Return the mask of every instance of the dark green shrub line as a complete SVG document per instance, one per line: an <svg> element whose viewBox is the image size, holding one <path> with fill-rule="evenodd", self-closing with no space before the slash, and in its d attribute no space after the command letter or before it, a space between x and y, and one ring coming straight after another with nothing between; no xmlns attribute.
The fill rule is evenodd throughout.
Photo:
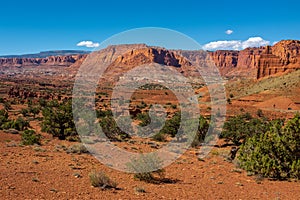
<svg viewBox="0 0 300 200"><path fill-rule="evenodd" d="M264 133L260 134L256 134L246 139L245 143L241 146L238 158L240 166L247 171L256 174L266 177L280 179L284 179L291 178L300 179L300 151L299 153L300 145L300 115L296 114L293 119L289 120L284 127L281 122L273 123L269 128L269 130Z"/></svg>
<svg viewBox="0 0 300 200"><path fill-rule="evenodd" d="M280 119L270 121L265 118L254 118L248 113L246 113L244 114L229 118L225 123L221 134L220 137L232 142L236 145L240 145L248 138L253 136L253 135L266 133L274 123L283 124L283 120L278 120Z"/></svg>

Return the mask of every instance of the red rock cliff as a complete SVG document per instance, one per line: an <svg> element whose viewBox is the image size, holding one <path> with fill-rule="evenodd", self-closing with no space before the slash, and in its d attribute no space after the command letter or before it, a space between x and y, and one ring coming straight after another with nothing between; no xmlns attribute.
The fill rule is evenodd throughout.
<svg viewBox="0 0 300 200"><path fill-rule="evenodd" d="M85 57L85 55L68 55L66 56L50 56L46 58L0 58L0 66L3 67L15 67L34 66L38 65L61 66L69 66L79 60L83 57Z"/></svg>
<svg viewBox="0 0 300 200"><path fill-rule="evenodd" d="M227 76L243 76L256 78L260 78L276 74L280 72L288 72L296 70L300 68L300 41L294 40L285 40L279 42L272 47L271 46L256 48L249 48L239 51L228 51L224 50L220 51L210 52L210 54L217 67L219 67L222 75Z"/></svg>

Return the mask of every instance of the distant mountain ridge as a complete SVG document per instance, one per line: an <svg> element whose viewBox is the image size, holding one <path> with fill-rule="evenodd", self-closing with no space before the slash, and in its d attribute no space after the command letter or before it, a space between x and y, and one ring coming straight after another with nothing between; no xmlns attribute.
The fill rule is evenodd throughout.
<svg viewBox="0 0 300 200"><path fill-rule="evenodd" d="M81 54L79 55L88 54L92 51L75 50L53 50L51 51L42 51L38 53L29 54L15 55L5 55L1 56L0 54L0 58L46 58L50 56L61 56L72 55L76 55Z"/></svg>
<svg viewBox="0 0 300 200"><path fill-rule="evenodd" d="M219 69L222 76L227 77L244 77L258 79L277 74L287 73L300 69L300 40L283 40L271 46L247 48L241 51L223 50L219 50L211 52L207 52L214 63ZM174 66L180 73L189 74L197 74L189 61L196 59L203 53L203 50L188 51L186 50L170 50L160 47L152 47L145 44L123 44L121 45L113 45L101 50L91 53L99 60L112 63L110 67L112 73L120 72L142 64L151 63L157 63L165 65ZM90 52L84 51L69 50L65 51L52 51L42 52L38 54L32 54L22 55L18 57L9 56L0 58L0 69L6 68L13 69L15 67L22 67L43 66L47 67L54 66L65 66L72 70L77 70L87 57Z"/></svg>

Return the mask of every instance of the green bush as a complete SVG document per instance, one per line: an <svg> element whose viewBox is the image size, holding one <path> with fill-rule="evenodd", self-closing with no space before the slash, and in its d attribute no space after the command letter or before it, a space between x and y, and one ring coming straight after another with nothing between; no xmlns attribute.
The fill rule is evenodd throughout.
<svg viewBox="0 0 300 200"><path fill-rule="evenodd" d="M47 106L43 109L42 114L43 114L42 131L44 131L51 134L55 137L57 137L62 140L65 140L67 137L72 136L77 136L75 125L73 120L72 105L71 101L70 101L59 103L56 101L50 101L52 102L48 102Z"/></svg>
<svg viewBox="0 0 300 200"><path fill-rule="evenodd" d="M171 119L166 120L164 127L161 129L159 133L162 134L168 134L172 136L173 138L176 135L180 126L181 118L181 114L180 112L176 112Z"/></svg>
<svg viewBox="0 0 300 200"><path fill-rule="evenodd" d="M110 116L109 116L102 118L100 121L100 123L102 130L107 137L112 140L116 141L120 141L130 137L127 133L121 130L117 125L116 121Z"/></svg>
<svg viewBox="0 0 300 200"><path fill-rule="evenodd" d="M8 114L6 110L0 110L0 129L6 129L2 126L9 121L8 118Z"/></svg>
<svg viewBox="0 0 300 200"><path fill-rule="evenodd" d="M148 125L151 121L151 119L147 113L138 113L136 117L136 119L140 121L139 125L143 127Z"/></svg>
<svg viewBox="0 0 300 200"><path fill-rule="evenodd" d="M167 138L165 134L161 133L158 133L152 136L153 141L154 140L160 142L166 142L167 140Z"/></svg>
<svg viewBox="0 0 300 200"><path fill-rule="evenodd" d="M241 167L249 172L267 177L280 179L293 178L300 179L300 154L299 150L300 144L300 116L298 113L294 118L287 122L286 126L283 128L281 122L273 123L269 130L265 133L261 134L256 134L246 140L245 144L241 145L240 154L238 157Z"/></svg>
<svg viewBox="0 0 300 200"><path fill-rule="evenodd" d="M200 116L199 121L198 129L194 139L193 140L191 144L192 148L193 147L199 146L201 142L203 142L206 135L208 131L210 125L207 119L206 119L202 116Z"/></svg>
<svg viewBox="0 0 300 200"><path fill-rule="evenodd" d="M21 144L26 145L41 144L41 136L40 134L36 134L34 130L25 130L21 135Z"/></svg>
<svg viewBox="0 0 300 200"><path fill-rule="evenodd" d="M37 116L40 112L41 108L39 107L31 107L33 106L29 107L29 112L33 114L34 118L36 117L36 114Z"/></svg>
<svg viewBox="0 0 300 200"><path fill-rule="evenodd" d="M19 131L22 131L30 127L29 121L23 119L23 118L20 117L18 118L14 121L13 122L11 128L13 128Z"/></svg>
<svg viewBox="0 0 300 200"><path fill-rule="evenodd" d="M283 123L282 121L278 120L269 121L265 119L257 118L253 118L249 113L245 113L245 114L229 118L224 124L223 130L220 136L220 137L232 142L236 145L240 145L248 138L254 135L264 133L269 130L270 126L272 126L273 123L278 122Z"/></svg>
<svg viewBox="0 0 300 200"><path fill-rule="evenodd" d="M23 116L23 117L27 117L29 112L29 110L24 108L22 108L21 111L20 111Z"/></svg>
<svg viewBox="0 0 300 200"><path fill-rule="evenodd" d="M8 114L6 112L0 111L0 129L15 129L19 131L21 131L25 130L30 127L30 125L28 121L20 117L15 120L9 120L8 118Z"/></svg>

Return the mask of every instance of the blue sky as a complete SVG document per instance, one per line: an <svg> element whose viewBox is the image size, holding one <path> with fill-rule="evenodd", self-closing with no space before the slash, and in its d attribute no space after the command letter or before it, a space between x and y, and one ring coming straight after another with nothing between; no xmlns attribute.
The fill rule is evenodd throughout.
<svg viewBox="0 0 300 200"><path fill-rule="evenodd" d="M249 38L258 37L270 43L284 39L300 39L300 17L299 12L300 0L270 1L257 0L247 1L229 1L187 1L155 1L106 1L65 1L61 0L41 1L10 1L2 0L1 4L0 21L0 55L31 53L48 50L72 49L93 50L84 46L76 46L81 41L91 41L99 43L113 35L129 29L144 27L160 27L172 29L183 33L191 37L202 45L211 44L208 48L212 48L216 45L224 45L224 43L210 43L216 41L235 41L239 49L246 45ZM225 30L233 30L233 34L226 34ZM228 48L233 48L230 43Z"/></svg>

